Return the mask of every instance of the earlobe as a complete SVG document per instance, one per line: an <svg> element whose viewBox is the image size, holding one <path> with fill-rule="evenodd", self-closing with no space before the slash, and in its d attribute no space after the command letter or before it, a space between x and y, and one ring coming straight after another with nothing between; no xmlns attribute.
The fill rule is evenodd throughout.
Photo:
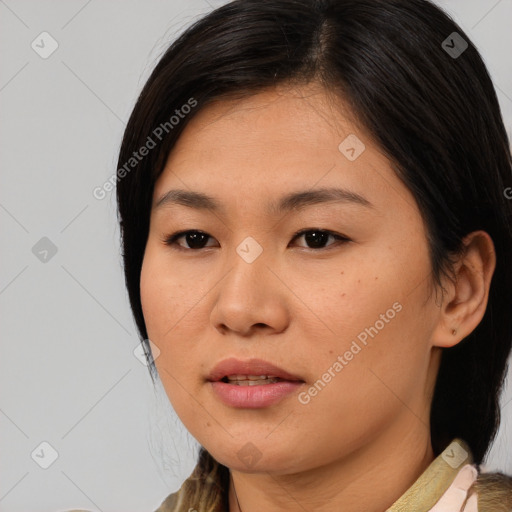
<svg viewBox="0 0 512 512"><path fill-rule="evenodd" d="M471 233L465 237L463 242L465 248L459 259L454 265L454 273L453 280L446 280L444 293L439 320L433 334L432 341L433 346L445 347L451 347L459 343L473 331L483 318L487 305L491 281L496 265L496 259L494 245L490 236L484 231L479 230Z"/></svg>

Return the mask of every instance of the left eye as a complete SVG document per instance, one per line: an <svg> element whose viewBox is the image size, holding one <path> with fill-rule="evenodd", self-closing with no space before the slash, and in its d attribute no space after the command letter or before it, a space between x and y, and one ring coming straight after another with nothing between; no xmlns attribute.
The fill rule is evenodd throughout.
<svg viewBox="0 0 512 512"><path fill-rule="evenodd" d="M338 234L327 230L315 229L306 229L308 230L303 230L295 234L292 241L303 236L307 244L311 244L313 249L321 249L325 247L318 247L324 245L330 236L341 243L350 241L347 237ZM330 244L329 246L334 244Z"/></svg>
<svg viewBox="0 0 512 512"><path fill-rule="evenodd" d="M164 238L164 243L169 246L175 247L179 250L198 250L207 247L205 243L211 236L204 232L196 230L189 230L175 233ZM333 238L341 243L345 243L351 240L344 236L327 230L317 229L306 229L298 232L293 236L292 241L303 236L307 244L313 246L307 248L316 249L323 249L329 238ZM185 247L177 242L180 238L184 238L189 247ZM329 244L328 247L335 244Z"/></svg>

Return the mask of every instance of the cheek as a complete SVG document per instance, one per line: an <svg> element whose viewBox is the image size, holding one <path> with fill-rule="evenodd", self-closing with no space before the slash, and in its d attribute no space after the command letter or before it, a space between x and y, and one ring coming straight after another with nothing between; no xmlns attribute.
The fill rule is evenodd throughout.
<svg viewBox="0 0 512 512"><path fill-rule="evenodd" d="M155 361L158 371L170 372L177 377L189 379L192 374L189 367L198 356L193 352L199 349L192 341L196 336L195 332L204 322L198 321L197 316L199 299L204 293L199 286L190 285L190 280L178 272L171 270L168 257L149 242L141 269L140 287L141 304L148 337L160 350L159 356ZM165 381L164 377L161 373L162 380Z"/></svg>
<svg viewBox="0 0 512 512"><path fill-rule="evenodd" d="M165 337L171 335L170 330L181 316L191 307L186 305L194 300L192 296L189 301L186 295L194 290L190 286L186 287L180 279L180 275L172 271L168 259L161 251L154 247L154 243L148 242L141 270L140 285L141 304L148 335L152 334L156 340L164 341Z"/></svg>
<svg viewBox="0 0 512 512"><path fill-rule="evenodd" d="M162 271L162 267L157 256L157 252L153 247L150 237L145 249L140 276L140 289L141 303L143 310L146 324L157 301L156 296L161 295L162 291L157 285L158 281L158 277Z"/></svg>
<svg viewBox="0 0 512 512"><path fill-rule="evenodd" d="M184 418L187 423L193 422L193 418L187 418L191 408L188 402L191 396L184 391L193 389L189 380L192 373L188 367L191 359L189 337L184 335L182 331L185 323L184 315L189 307L184 307L185 300L181 288L181 284L176 282L176 276L171 280L166 262L149 248L146 251L141 271L140 285L141 303L148 337L154 345L158 347L159 353L155 360L155 365L160 379L170 402L180 418Z"/></svg>
<svg viewBox="0 0 512 512"><path fill-rule="evenodd" d="M344 260L343 270L331 271L328 280L329 286L325 286L326 279L307 281L304 291L326 325L331 326L334 333L344 340L352 339L361 333L363 343L366 335L371 340L371 335L364 332L387 331L390 324L403 321L396 309L401 309L407 299L407 294L410 290L408 283L414 282L413 274L417 272L417 268L406 268L390 250L377 255L369 250L366 255L362 250L351 260Z"/></svg>
<svg viewBox="0 0 512 512"><path fill-rule="evenodd" d="M159 354L155 361L158 372L164 383L167 379L166 371L176 373L176 364L179 368L179 339L175 336L179 317L179 304L183 304L177 296L175 279L171 288L165 263L148 247L146 251L141 271L140 284L140 290L141 304L148 337L159 349ZM170 391L166 385L166 392Z"/></svg>
<svg viewBox="0 0 512 512"><path fill-rule="evenodd" d="M327 325L331 326L336 336L331 338L330 350L320 359L327 369L339 355L345 356L351 371L342 373L358 386L363 374L353 371L357 367L374 369L377 375L382 375L390 384L394 383L407 394L409 383L416 380L425 371L430 349L430 337L437 313L429 298L430 266L427 251L412 250L398 252L390 246L366 259L362 255L352 269L348 268L327 290L324 286L318 296L322 296L322 317ZM377 378L371 372L365 382L360 382L363 387Z"/></svg>

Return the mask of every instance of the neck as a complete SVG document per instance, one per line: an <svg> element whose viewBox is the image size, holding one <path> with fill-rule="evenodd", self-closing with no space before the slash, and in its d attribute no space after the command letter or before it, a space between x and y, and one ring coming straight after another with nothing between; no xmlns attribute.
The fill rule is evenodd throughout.
<svg viewBox="0 0 512 512"><path fill-rule="evenodd" d="M420 424L421 428L406 436L390 436L385 433L342 458L326 465L293 474L277 474L269 471L262 473L247 473L231 470L229 497L229 512L253 512L263 510L270 512L283 512L291 510L305 510L317 512L329 512L333 510L342 510L346 512L381 512L391 506L415 481L425 470L434 459L430 438L430 432Z"/></svg>

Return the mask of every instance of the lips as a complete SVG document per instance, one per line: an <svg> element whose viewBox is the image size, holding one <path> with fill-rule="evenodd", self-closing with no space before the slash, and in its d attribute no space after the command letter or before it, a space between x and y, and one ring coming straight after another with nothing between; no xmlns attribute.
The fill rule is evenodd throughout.
<svg viewBox="0 0 512 512"><path fill-rule="evenodd" d="M210 388L217 399L224 404L232 408L241 409L259 409L277 405L283 400L296 394L305 383L302 378L266 361L258 359L251 359L247 361L242 361L235 358L231 358L222 361L214 367L207 378Z"/></svg>
<svg viewBox="0 0 512 512"><path fill-rule="evenodd" d="M304 382L302 378L287 371L269 362L259 359L251 359L247 361L242 361L235 358L230 358L222 361L215 366L207 377L207 381L215 382L219 381L228 382L228 376L231 382L249 380L259 377L259 378L268 377L281 381Z"/></svg>

